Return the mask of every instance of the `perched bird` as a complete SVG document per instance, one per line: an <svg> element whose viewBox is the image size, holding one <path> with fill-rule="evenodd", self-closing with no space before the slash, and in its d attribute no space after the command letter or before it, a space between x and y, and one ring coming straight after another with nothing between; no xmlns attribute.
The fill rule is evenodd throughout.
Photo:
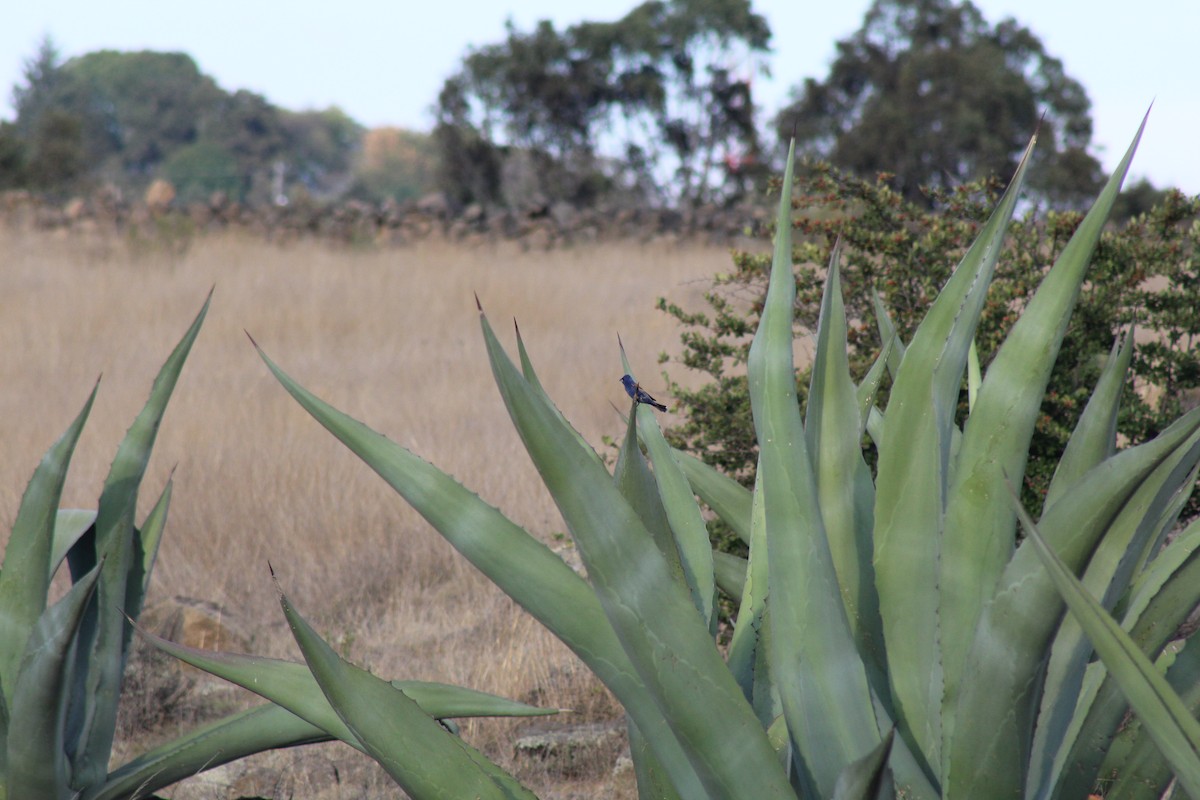
<svg viewBox="0 0 1200 800"><path fill-rule="evenodd" d="M637 403L642 403L647 404L661 411L666 412L668 407L658 402L639 385L630 375L626 374L620 380L630 397L635 399Z"/></svg>

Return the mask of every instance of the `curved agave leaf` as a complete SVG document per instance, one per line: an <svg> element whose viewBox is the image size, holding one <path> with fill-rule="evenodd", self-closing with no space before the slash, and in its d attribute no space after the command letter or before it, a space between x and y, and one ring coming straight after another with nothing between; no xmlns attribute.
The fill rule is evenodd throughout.
<svg viewBox="0 0 1200 800"><path fill-rule="evenodd" d="M957 403L968 353L1005 234L1024 179L1036 137L1030 143L1012 181L992 215L932 305L905 352L890 395L877 467L874 557L891 681L903 736L910 737L927 763L943 775L943 648L952 645L939 631L939 614L948 612L939 593L943 536Z"/></svg>
<svg viewBox="0 0 1200 800"><path fill-rule="evenodd" d="M656 479L638 444L638 431L631 414L626 420L626 434L614 470L614 479L620 491L643 522L660 552L667 561L673 577L682 585L686 585L684 570Z"/></svg>
<svg viewBox="0 0 1200 800"><path fill-rule="evenodd" d="M945 678L944 702L952 721L959 680L981 611L1012 554L1015 543L1015 518L1005 490L1005 475L1019 484L1023 479L1030 443L1057 355L1094 250L1121 187L1145 125L1145 119L1120 164L1019 317L993 359L966 424L945 511L945 525L940 552L939 619Z"/></svg>
<svg viewBox="0 0 1200 800"><path fill-rule="evenodd" d="M1159 800L1174 776L1170 764L1146 729L1140 718L1134 716L1115 738L1106 755L1100 774L1117 776L1108 788L1108 796L1141 800ZM1182 643L1180 652L1161 658L1156 666L1161 669L1166 668L1166 682L1179 693L1191 716L1195 717L1200 711L1200 649L1193 640Z"/></svg>
<svg viewBox="0 0 1200 800"><path fill-rule="evenodd" d="M707 795L697 775L624 652L591 587L545 545L434 466L315 397L286 374L259 349L259 355L282 385L306 411L373 469L466 558L575 652L615 695L645 735L682 796L702 798Z"/></svg>
<svg viewBox="0 0 1200 800"><path fill-rule="evenodd" d="M890 343L883 358L888 371L894 382L906 351L906 347L899 334L881 297L876 292L872 298L881 342Z"/></svg>
<svg viewBox="0 0 1200 800"><path fill-rule="evenodd" d="M1162 674L1096 600L1090 596L1069 568L1052 549L1014 495L1013 502L1017 507L1021 523L1064 601L1083 626L1102 660L1128 699L1148 733L1172 767L1181 783L1191 796L1200 796L1200 725Z"/></svg>
<svg viewBox="0 0 1200 800"><path fill-rule="evenodd" d="M136 797L148 797L158 790L199 773L259 752L332 740L330 735L277 705L265 704L248 710L235 713L145 753L118 768L108 775L102 785L91 787L80 796L80 800L125 800Z"/></svg>
<svg viewBox="0 0 1200 800"><path fill-rule="evenodd" d="M714 567L714 573L717 585L737 603L741 603L748 571L748 560L719 550L712 550L712 556Z"/></svg>
<svg viewBox="0 0 1200 800"><path fill-rule="evenodd" d="M97 590L97 601L84 624L77 677L83 684L75 694L82 702L68 721L68 748L76 787L101 783L106 773L116 726L117 703L131 634L123 614L128 607L135 615L141 604L146 554L133 524L139 488L160 423L183 366L211 304L211 291L201 310L156 377L149 398L119 446L99 500L96 523L96 554L106 563Z"/></svg>
<svg viewBox="0 0 1200 800"><path fill-rule="evenodd" d="M653 410L643 404L635 404L630 417L636 425L640 440L645 443L654 469L654 476L679 555L687 585L693 600L711 634L716 632L716 586L714 578L713 552L708 533L693 491L658 426Z"/></svg>
<svg viewBox="0 0 1200 800"><path fill-rule="evenodd" d="M832 800L891 800L896 796L893 779L888 764L895 734L892 729L873 751L844 769L838 779Z"/></svg>
<svg viewBox="0 0 1200 800"><path fill-rule="evenodd" d="M88 509L60 509L57 513L54 530L54 539L51 551L49 574L52 579L69 552L90 531L93 536L96 511Z"/></svg>
<svg viewBox="0 0 1200 800"><path fill-rule="evenodd" d="M842 768L873 750L882 739L875 717L866 671L853 639L819 507L819 495L797 399L792 343L792 328L795 280L792 270L791 213L794 143L789 153L777 220L774 256L764 309L747 361L753 416L760 450L759 473L767 535L770 609L769 663L791 735L802 759L804 793L830 797Z"/></svg>
<svg viewBox="0 0 1200 800"><path fill-rule="evenodd" d="M573 427L562 413L554 406L544 389L535 371L531 360L528 355L519 327L514 318L514 327L523 374L532 386L554 410L561 423L569 429L574 434L577 441L596 458L597 463L603 464L603 460L587 443L585 438ZM481 314L482 307L476 295L476 304Z"/></svg>
<svg viewBox="0 0 1200 800"><path fill-rule="evenodd" d="M628 730L630 753L635 772L639 798L655 798L659 800L684 800L670 781L670 777L666 774L649 743L633 721L628 719Z"/></svg>
<svg viewBox="0 0 1200 800"><path fill-rule="evenodd" d="M636 448L639 441L645 445L654 469L654 482L672 535L674 555L667 555L668 564L678 560L694 603L714 637L716 632L716 589L712 550L708 533L700 508L685 475L661 432L653 410L633 400L627 422L626 446ZM633 375L623 345L618 338L623 374ZM584 448L591 451L584 441Z"/></svg>
<svg viewBox="0 0 1200 800"><path fill-rule="evenodd" d="M1181 450L1161 464L1111 525L1089 560L1081 583L1090 594L1101 598L1100 603L1107 611L1127 592L1138 553L1146 541L1154 538L1166 508L1182 494L1185 498L1194 482L1194 466L1200 455L1200 443L1193 443L1189 450ZM1092 653L1091 643L1076 618L1069 615L1064 617L1054 638L1043 686L1043 695L1034 742L1035 757L1031 763L1029 781L1035 786L1045 782L1054 754L1058 751L1075 711L1088 661ZM1150 488L1160 487L1152 493Z"/></svg>
<svg viewBox="0 0 1200 800"><path fill-rule="evenodd" d="M710 794L715 797L793 797L791 790L750 707L744 702L686 591L671 579L670 569L642 523L595 458L560 421L544 397L519 374L495 337L485 317L480 316L493 372L513 422L574 537L602 605L627 654ZM707 702L700 708L694 700L701 690ZM651 734L639 721L642 733Z"/></svg>
<svg viewBox="0 0 1200 800"><path fill-rule="evenodd" d="M1162 551L1135 583L1125 608L1122 623L1143 652L1154 659L1200 601L1200 520L1193 523ZM1099 664L1089 666L1071 724L1055 759L1053 771L1038 796L1065 798L1087 793L1093 786L1113 737L1124 717L1128 703L1113 679Z"/></svg>
<svg viewBox="0 0 1200 800"><path fill-rule="evenodd" d="M817 329L815 353L804 428L816 478L818 502L848 620L859 653L866 659L876 693L886 694L884 642L875 583L872 535L874 508L874 489L870 471L863 457L861 444L865 421L859 412L859 399L850 372L846 338L847 326L840 279L839 253L836 247L830 259Z"/></svg>
<svg viewBox="0 0 1200 800"><path fill-rule="evenodd" d="M674 448L672 453L694 491L733 531L747 546L751 539L750 517L752 500L750 491L733 479L693 455Z"/></svg>
<svg viewBox="0 0 1200 800"><path fill-rule="evenodd" d="M44 798L48 800L65 800L71 796L69 771L65 756L64 729L70 695L70 670L76 647L78 632L86 610L94 596L104 563L79 580L59 602L45 610L31 632L13 688L9 714L10 734L6 743L7 771L7 796L11 798Z"/></svg>
<svg viewBox="0 0 1200 800"><path fill-rule="evenodd" d="M140 582L132 581L124 610L127 615L137 618L140 614L149 585L166 521L173 488L173 478L168 480L158 500L147 516L138 532L138 545L143 557L139 572L135 567L134 574L140 574Z"/></svg>
<svg viewBox="0 0 1200 800"><path fill-rule="evenodd" d="M429 716L411 699L383 680L344 661L315 632L281 593L280 601L294 636L312 672L330 704L368 754L380 764L414 800L453 800L470 797L479 800L537 799L514 779Z"/></svg>
<svg viewBox="0 0 1200 800"><path fill-rule="evenodd" d="M973 412L982 380L981 368L978 355L977 342L973 339L968 353L967 372L968 406L968 413Z"/></svg>
<svg viewBox="0 0 1200 800"><path fill-rule="evenodd" d="M984 609L962 680L954 739L951 743L946 795L969 797L981 794L1019 795L1024 789L1024 763L1029 751L1039 675L1062 608L1062 600L1031 544L1023 541L1005 570L992 601ZM1191 449L1200 424L1200 409L1186 416L1151 442L1126 450L1094 468L1045 513L1038 526L1070 568L1080 570L1125 506L1139 501L1139 492L1155 495L1160 487L1146 481L1156 468L1181 450ZM979 719L995 721L987 726L972 724Z"/></svg>
<svg viewBox="0 0 1200 800"><path fill-rule="evenodd" d="M0 687L3 691L2 701L6 708L12 705L15 682L30 635L45 610L54 563L53 546L59 503L71 457L96 396L98 385L93 389L77 417L43 457L25 491L5 549L3 563L0 567ZM0 735L0 749L7 738Z"/></svg>
<svg viewBox="0 0 1200 800"><path fill-rule="evenodd" d="M874 405L890 356L897 343L898 339L894 334L885 341L879 355L856 390L856 396L861 420L860 437L867 432L868 424L872 413L879 415Z"/></svg>
<svg viewBox="0 0 1200 800"><path fill-rule="evenodd" d="M765 664L763 635L764 631L768 580L766 529L760 488L761 470L756 473L756 488L751 514L751 540L749 557L746 567L733 634L727 654L727 664L748 702L752 704L761 723L767 728L781 712L773 704L765 708L761 700L770 693L771 689Z"/></svg>
<svg viewBox="0 0 1200 800"><path fill-rule="evenodd" d="M207 651L178 644L141 630L141 635L152 645L186 663L236 684L269 700L331 735L357 747L357 742L333 711L311 671L305 663L240 654ZM558 713L556 709L545 709L462 687L432 682L396 680L390 684L416 702L426 714L437 719L488 716L538 716Z"/></svg>
<svg viewBox="0 0 1200 800"><path fill-rule="evenodd" d="M1057 466L1048 489L1044 506L1048 507L1058 500L1065 491L1092 468L1116 452L1117 423L1121 397L1127 377L1135 341L1133 328L1124 335L1124 342L1119 336L1115 342L1094 390L1085 407Z"/></svg>

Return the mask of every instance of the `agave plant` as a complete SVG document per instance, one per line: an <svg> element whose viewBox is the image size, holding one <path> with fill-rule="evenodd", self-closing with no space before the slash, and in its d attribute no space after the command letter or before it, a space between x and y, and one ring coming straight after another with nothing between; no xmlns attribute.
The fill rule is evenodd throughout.
<svg viewBox="0 0 1200 800"><path fill-rule="evenodd" d="M137 497L162 416L209 306L208 300L159 373L149 399L119 447L95 510L58 509L69 464L97 391L93 389L82 411L41 461L23 497L0 567L0 799L101 800L144 797L181 779L256 752L334 738L339 731L314 725L273 703L230 715L141 755L109 772L122 679L135 621L141 611L165 525L172 487L170 480L140 527L134 524ZM456 687L416 682L398 683L430 715L437 718L491 714L551 713ZM57 603L49 604L50 584L65 562L73 585ZM272 684L286 689L286 675L272 674Z"/></svg>
<svg viewBox="0 0 1200 800"><path fill-rule="evenodd" d="M160 421L209 306L208 301L160 370L146 404L120 445L95 510L62 509L58 507L69 464L99 386L92 391L79 415L43 458L25 491L5 551L0 574L0 799L141 798L184 777L254 752L330 737L280 708L268 706L234 714L109 770L123 675L132 635L128 620L139 617L165 525L172 488L170 480L140 527L134 524L137 499ZM49 603L51 583L65 563L72 586L58 601Z"/></svg>
<svg viewBox="0 0 1200 800"><path fill-rule="evenodd" d="M1151 441L1118 451L1114 423L1134 340L1130 332L1117 342L1054 477L1041 519L1029 520L1015 500L1043 393L1089 260L1142 131L985 372L972 360L972 336L1026 172L1032 142L1006 194L908 344L901 343L881 312L881 350L876 366L859 386L850 379L837 255L829 266L806 410L797 405L792 324L794 285L790 232L792 155L784 179L768 295L748 364L760 458L752 492L667 444L651 409L634 401L613 473L550 402L517 333L518 364L505 352L481 308L481 325L495 380L515 426L567 523L589 577L577 575L545 545L440 470L313 396L263 354L266 364L299 403L388 482L470 561L574 650L625 707L640 794L648 798L1081 798L1110 780L1109 796L1160 797L1174 776L1181 791L1200 797L1200 727L1192 716L1200 697L1200 656L1192 643L1168 643L1200 598L1200 523L1172 533L1200 465L1200 410L1189 413ZM382 690L315 641L284 601L312 674L340 723L415 796L527 796L511 779L450 738L439 736L430 759L411 757L414 732L431 730L426 714L409 714L389 728L375 723ZM747 562L712 551L697 496L750 544ZM737 601L729 648L716 644L718 586ZM876 389L887 372L893 380L886 408L876 408ZM966 420L955 420L964 377L971 400ZM879 456L874 474L863 457L864 434Z"/></svg>

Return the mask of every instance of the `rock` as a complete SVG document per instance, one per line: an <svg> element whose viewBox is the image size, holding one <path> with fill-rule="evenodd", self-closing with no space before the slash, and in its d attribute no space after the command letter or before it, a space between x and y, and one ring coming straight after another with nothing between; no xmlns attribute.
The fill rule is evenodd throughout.
<svg viewBox="0 0 1200 800"><path fill-rule="evenodd" d="M163 179L155 179L147 189L144 196L144 202L147 208L154 214L164 213L175 199L176 191L171 183Z"/></svg>
<svg viewBox="0 0 1200 800"><path fill-rule="evenodd" d="M416 203L416 208L421 212L442 218L449 216L450 210L450 204L448 199L444 192L436 191L427 194L421 197Z"/></svg>
<svg viewBox="0 0 1200 800"><path fill-rule="evenodd" d="M595 777L610 775L619 754L625 746L625 730L621 722L602 722L550 729L528 733L514 743L514 756L519 759L539 761L549 773L572 778Z"/></svg>
<svg viewBox="0 0 1200 800"><path fill-rule="evenodd" d="M72 222L79 222L88 212L88 207L87 203L83 198L75 197L68 201L64 207L64 213L67 219Z"/></svg>
<svg viewBox="0 0 1200 800"><path fill-rule="evenodd" d="M209 650L244 652L249 649L248 639L239 632L236 617L223 607L215 603L182 596L176 596L168 600L160 602L144 610L139 620L139 627L164 638L191 647Z"/></svg>

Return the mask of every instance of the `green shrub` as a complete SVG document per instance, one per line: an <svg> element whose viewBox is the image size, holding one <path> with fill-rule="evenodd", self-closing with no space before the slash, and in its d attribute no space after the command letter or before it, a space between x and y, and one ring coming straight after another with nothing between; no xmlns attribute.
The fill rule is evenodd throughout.
<svg viewBox="0 0 1200 800"><path fill-rule="evenodd" d="M1028 152L1007 192L909 337L898 336L885 314L879 320L882 347L862 382L852 380L849 320L836 251L824 284L805 408L798 401L792 343L796 290L791 239L792 159L785 175L768 289L746 361L758 459L753 491L667 443L651 407L634 402L614 474L553 406L518 335L518 364L505 352L481 309L481 324L493 374L516 429L560 510L587 569L584 579L539 541L437 468L319 400L267 358L268 367L302 406L388 482L470 561L572 648L625 706L640 793L653 798L935 798L1086 797L1101 778L1115 780L1108 796L1160 796L1173 775L1191 796L1200 794L1200 648L1171 638L1200 598L1200 525L1190 525L1166 546L1200 465L1200 409L1191 411L1151 440L1118 452L1115 424L1133 349L1130 335L1113 346L1047 489L1048 499L1036 525L1015 498L1048 382L1092 254L1133 155L1133 147L1024 307L985 372L968 367L972 345L1028 164ZM318 706L326 729L377 758L412 797L530 797L509 775L439 728L405 696L336 657L283 599L283 607L307 662L250 678L256 658L185 656L311 717ZM748 561L712 551L696 494L750 545ZM715 643L717 585L738 600L736 620L728 649ZM280 696L283 678L321 687L301 702ZM873 471L862 454L864 431L877 458ZM877 391L885 371L892 376L886 406ZM965 372L969 398L964 417L958 407Z"/></svg>
<svg viewBox="0 0 1200 800"><path fill-rule="evenodd" d="M1031 445L1022 499L1032 511L1040 509L1054 469L1081 414L1116 334L1135 323L1140 345L1123 396L1118 430L1125 441L1144 441L1165 429L1179 414L1200 403L1200 351L1193 347L1200 325L1200 199L1169 190L1146 213L1110 226L1102 234L1049 384ZM934 210L907 201L890 188L886 174L871 182L842 174L827 165L812 165L798 179L796 327L802 331L816 330L823 275L834 245L840 241L843 285L846 289L851 371L857 381L865 375L877 346L876 294L881 297L903 339L910 337L950 273L981 229L998 194L996 185L975 183L953 192L934 193ZM750 486L757 458L745 372L750 336L761 312L770 256L735 253L734 271L718 277L705 311L686 310L661 298L657 304L685 327L680 365L703 374L707 381L695 389L670 383L685 418L668 439ZM1057 259L1084 216L1074 212L1051 212L1039 217L1034 209L1013 222L977 329L976 342L982 364L989 363L1047 269ZM797 376L802 396L808 373L806 364ZM1186 511L1189 518L1200 513L1195 500ZM964 394L958 413L961 420L967 408Z"/></svg>

